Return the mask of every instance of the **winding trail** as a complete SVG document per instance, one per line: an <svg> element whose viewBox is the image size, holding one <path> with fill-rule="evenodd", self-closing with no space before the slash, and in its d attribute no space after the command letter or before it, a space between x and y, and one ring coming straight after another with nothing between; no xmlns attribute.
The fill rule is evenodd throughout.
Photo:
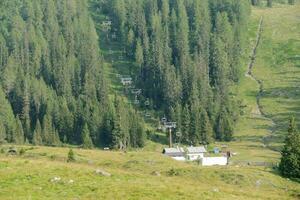
<svg viewBox="0 0 300 200"><path fill-rule="evenodd" d="M255 46L254 47L252 53L250 57L250 61L248 65L248 69L245 75L253 80L258 84L259 88L258 95L257 93L256 100L257 112L256 114L260 117L269 121L270 121L272 127L269 130L270 134L263 137L262 140L262 141L265 146L266 147L270 148L268 144L269 139L271 139L275 130L275 128L276 124L272 118L268 117L266 113L263 111L263 107L261 104L261 99L263 95L263 89L264 91L263 83L264 82L259 79L253 74L253 70L256 59L257 51L258 47L260 44L262 36L263 28L263 16L261 16L258 28Z"/></svg>

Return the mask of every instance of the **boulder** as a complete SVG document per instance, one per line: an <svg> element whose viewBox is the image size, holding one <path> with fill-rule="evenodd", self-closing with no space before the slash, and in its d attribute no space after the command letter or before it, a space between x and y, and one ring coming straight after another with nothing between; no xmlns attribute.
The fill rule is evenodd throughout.
<svg viewBox="0 0 300 200"><path fill-rule="evenodd" d="M106 177L110 177L111 175L111 174L101 169L96 169L95 173L98 175L105 176Z"/></svg>

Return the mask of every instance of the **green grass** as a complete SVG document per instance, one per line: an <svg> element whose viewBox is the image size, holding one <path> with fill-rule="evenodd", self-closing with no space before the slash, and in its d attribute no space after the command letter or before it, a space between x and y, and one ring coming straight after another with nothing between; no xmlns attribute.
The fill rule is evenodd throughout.
<svg viewBox="0 0 300 200"><path fill-rule="evenodd" d="M254 69L254 73L259 79L263 81L264 89L262 100L263 111L276 122L274 142L278 142L282 140L287 128L288 120L291 116L295 116L298 119L300 119L300 81L300 15L300 3L295 6L282 6L264 10L258 10L254 12L254 16L264 16L264 29L262 38L262 42L259 49L256 63Z"/></svg>
<svg viewBox="0 0 300 200"><path fill-rule="evenodd" d="M253 47L260 16L264 16L263 30L261 42L258 48L256 60L253 70L254 75L263 82L263 94L260 102L267 117L263 117L259 114L256 102L256 96L259 90L259 85L253 80L248 77L243 77L237 89L238 96L242 99L242 103L245 107L244 114L239 121L236 127L236 139L238 140L231 145L236 147L237 152L245 149L245 155L240 155L249 160L259 160L264 159L277 163L280 156L279 152L270 150L273 149L278 150L282 147L282 142L286 133L288 121L289 117L294 116L300 120L300 92L298 79L300 81L300 68L298 55L300 55L300 4L294 6L275 4L273 8L254 8L252 14L249 31L250 43ZM263 146L263 141L266 136L269 149ZM253 149L253 154L248 155L247 149ZM245 65L244 70L247 70Z"/></svg>
<svg viewBox="0 0 300 200"><path fill-rule="evenodd" d="M76 163L66 163L68 150L67 148L59 148L37 147L28 151L22 156L8 156L0 153L0 199L122 199L227 199L294 199L300 190L299 184L280 177L270 169L262 167L233 166L227 167L201 167L193 163L182 163L163 156L160 152L142 150L126 152L108 152L96 150L88 150L74 149L77 159ZM111 173L111 177L100 176L95 173L95 169L101 169ZM54 177L60 177L61 181L54 183L50 181ZM159 173L161 176L153 175L153 172ZM71 179L75 183L69 183Z"/></svg>

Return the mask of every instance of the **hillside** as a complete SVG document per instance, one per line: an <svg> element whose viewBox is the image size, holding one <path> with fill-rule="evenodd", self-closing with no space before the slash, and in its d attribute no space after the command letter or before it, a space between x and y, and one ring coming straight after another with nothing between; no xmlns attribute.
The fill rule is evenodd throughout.
<svg viewBox="0 0 300 200"><path fill-rule="evenodd" d="M62 141L47 144L37 143L24 145L23 142L9 141L17 144L1 144L2 119L9 123L11 133L25 126L23 114L13 119L16 112L24 113L22 109L7 111L13 101L7 97L6 87L0 90L0 100L3 100L0 117L0 199L10 200L21 199L159 199L165 200L184 199L271 199L300 199L300 182L281 177L277 169L284 137L287 131L288 120L292 115L299 119L300 97L299 89L300 71L300 3L293 6L274 3L273 8L253 7L248 20L248 29L245 33L245 52L240 59L240 80L229 84L228 88L229 103L238 102L240 115L238 119L228 113L235 127L233 138L229 142L219 138L216 142L210 142L208 148L227 146L229 150L237 154L230 160L230 165L222 167L201 167L195 162L178 162L161 154L163 147L167 146L166 134L156 131L158 119L165 115L173 116L164 103L159 106L157 98L145 93L139 98L140 102L150 101L150 105L134 104L135 97L123 87L120 81L120 75L133 76L135 86L148 90L147 85L137 78L140 70L135 58L127 54L126 42L107 34L102 28L102 22L107 20L111 13L107 12L99 12L98 3L103 1L91 0L89 6L81 4L85 9L73 13L81 27L87 27L83 21L89 21L93 24L88 31L93 37L89 41L90 48L74 39L74 43L78 45L74 50L74 55L79 62L95 61L92 65L78 64L81 71L86 66L99 68L99 73L89 74L92 78L90 82L86 80L77 84L81 87L97 84L103 93L103 98L89 99L90 95L101 92L94 87L82 89L55 88L53 80L47 82L43 80L44 75L35 76L36 71L23 75L24 83L30 83L30 88L41 87L37 89L39 95L28 95L36 101L30 103L31 107L42 101L51 111L45 123L40 116L42 127L41 135L50 130ZM23 106L27 101L22 92L22 82L12 90ZM218 122L219 109L214 116L208 115L209 126L213 133ZM88 143L97 146L92 150L81 149L82 135L87 136ZM69 147L75 152L75 162L67 162ZM71 25L74 34L87 40L86 36L75 29L76 23ZM123 151L113 150L106 151L102 150L105 145L124 149ZM7 155L7 150L11 147L17 148L18 155ZM80 128L71 123L65 119L74 119L80 121ZM154 30L159 29L159 16L155 15L153 26L158 25ZM211 108L204 108L206 114L210 109L214 110L219 102L214 102ZM12 72L7 74L14 75L20 66L16 65ZM54 126L43 130L47 121ZM205 92L220 93L208 87ZM170 61L168 67L176 66L177 62ZM188 108L186 114L193 116L192 109ZM61 81L70 77L52 77ZM49 93L47 101L43 101L44 93ZM41 48L47 53L46 41ZM68 135L65 142L63 133L67 130ZM84 60L81 52L91 59ZM47 147L42 145L56 145L62 147ZM134 29L136 24L125 24ZM65 128L64 123L70 125L70 129ZM50 71L56 68L49 64ZM59 27L63 29L64 25L59 22ZM42 27L35 26L36 32ZM87 17L86 12L90 12L91 17ZM1 52L1 33L0 35L0 56ZM190 99L183 103L191 104ZM150 67L146 63L141 67ZM188 62L196 62L193 58ZM209 65L201 63L201 67ZM36 134L36 129L30 139ZM155 66L160 64L153 61ZM199 104L206 105L199 100Z"/></svg>
<svg viewBox="0 0 300 200"><path fill-rule="evenodd" d="M75 149L77 163L66 163L68 149L64 148L57 148L35 147L32 148L24 147L28 149L24 155L19 157L8 157L2 154L0 156L0 173L1 177L0 182L0 199L58 199L153 199L249 199L296 199L300 189L299 184L280 177L269 168L261 167L241 166L215 167L209 168L201 167L193 163L182 163L163 156L160 152L138 151L131 151L126 153L120 152L107 152L96 150L83 150ZM103 170L111 174L110 177L100 175L96 173L97 168ZM50 181L56 177L62 179L58 181Z"/></svg>

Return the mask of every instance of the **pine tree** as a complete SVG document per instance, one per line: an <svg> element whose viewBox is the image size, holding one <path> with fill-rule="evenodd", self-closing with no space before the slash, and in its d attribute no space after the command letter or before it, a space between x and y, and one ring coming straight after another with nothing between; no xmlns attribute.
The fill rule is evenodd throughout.
<svg viewBox="0 0 300 200"><path fill-rule="evenodd" d="M200 114L201 116L201 121L200 119L201 124L200 135L202 144L210 144L213 140L213 129L211 125L211 123L208 116L206 111L203 108Z"/></svg>
<svg viewBox="0 0 300 200"><path fill-rule="evenodd" d="M216 139L218 140L231 141L233 138L233 126L231 120L231 118L229 118L228 114L225 107L222 107L217 120L216 129Z"/></svg>
<svg viewBox="0 0 300 200"><path fill-rule="evenodd" d="M294 5L295 4L295 0L288 0L288 2L290 5Z"/></svg>
<svg viewBox="0 0 300 200"><path fill-rule="evenodd" d="M12 108L9 102L6 98L4 93L2 89L0 87L0 122L4 128L5 129L1 129L2 131L2 139L3 137L5 138L7 142L15 142L14 139L16 132L16 121L13 112Z"/></svg>
<svg viewBox="0 0 300 200"><path fill-rule="evenodd" d="M16 122L16 128L12 138L12 142L16 144L24 144L25 140L24 135L22 124L19 118L20 117L17 117Z"/></svg>
<svg viewBox="0 0 300 200"><path fill-rule="evenodd" d="M285 140L285 144L281 153L281 161L279 167L279 169L283 176L289 177L292 178L300 178L300 135L297 129L295 119L291 117L288 130L288 134Z"/></svg>
<svg viewBox="0 0 300 200"><path fill-rule="evenodd" d="M82 130L81 136L82 138L82 142L83 148L88 149L89 149L93 148L93 144L92 140L90 136L90 132L88 127L87 124L85 124Z"/></svg>
<svg viewBox="0 0 300 200"><path fill-rule="evenodd" d="M2 144L6 142L6 131L4 126L2 122L0 120L0 144Z"/></svg>
<svg viewBox="0 0 300 200"><path fill-rule="evenodd" d="M272 0L267 0L267 7L270 7L271 9L272 5Z"/></svg>
<svg viewBox="0 0 300 200"><path fill-rule="evenodd" d="M191 142L189 138L190 132L190 112L187 104L186 106L184 106L182 114L182 126L181 128L182 132L183 142L191 144L189 143Z"/></svg>
<svg viewBox="0 0 300 200"><path fill-rule="evenodd" d="M130 29L127 35L127 51L126 51L128 56L132 56L133 54L134 45L135 39L135 35L132 29Z"/></svg>
<svg viewBox="0 0 300 200"><path fill-rule="evenodd" d="M136 64L137 64L140 70L141 73L141 69L144 62L143 49L141 42L141 41L142 40L138 39L136 44L135 57Z"/></svg>
<svg viewBox="0 0 300 200"><path fill-rule="evenodd" d="M73 162L77 159L75 159L75 154L73 150L71 149L69 149L67 162Z"/></svg>
<svg viewBox="0 0 300 200"><path fill-rule="evenodd" d="M54 145L54 136L55 132L53 128L52 117L48 112L44 117L43 122L43 129L42 133L43 132L42 136L43 140L43 143L47 145Z"/></svg>
<svg viewBox="0 0 300 200"><path fill-rule="evenodd" d="M261 2L261 0L251 0L252 5L255 6L260 6Z"/></svg>
<svg viewBox="0 0 300 200"><path fill-rule="evenodd" d="M41 125L38 119L36 125L35 130L33 136L32 143L35 145L41 145L43 144L42 139L42 130Z"/></svg>

